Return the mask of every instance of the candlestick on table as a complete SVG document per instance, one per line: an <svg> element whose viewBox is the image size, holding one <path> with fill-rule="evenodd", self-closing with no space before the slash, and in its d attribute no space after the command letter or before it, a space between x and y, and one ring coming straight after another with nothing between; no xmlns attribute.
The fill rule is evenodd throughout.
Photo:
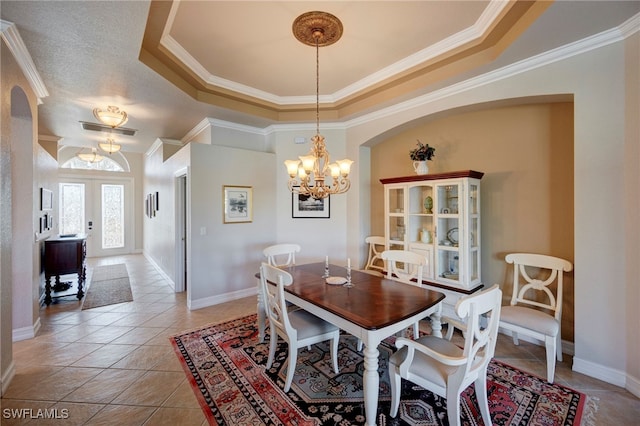
<svg viewBox="0 0 640 426"><path fill-rule="evenodd" d="M328 278L330 276L329 271L329 259L327 255L325 258L325 266L324 273L322 277L324 278Z"/></svg>
<svg viewBox="0 0 640 426"><path fill-rule="evenodd" d="M353 285L351 281L351 265L350 258L348 258L347 263L347 282L343 285L346 287L352 287Z"/></svg>

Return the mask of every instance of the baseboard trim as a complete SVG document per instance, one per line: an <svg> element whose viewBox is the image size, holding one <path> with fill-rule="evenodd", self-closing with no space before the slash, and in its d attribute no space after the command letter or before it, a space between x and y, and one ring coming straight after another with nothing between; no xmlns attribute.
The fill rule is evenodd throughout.
<svg viewBox="0 0 640 426"><path fill-rule="evenodd" d="M213 296L190 301L187 302L189 310L195 310L243 298L257 295L257 288L254 286L245 289L231 292L220 295ZM256 301L257 304L257 298Z"/></svg>
<svg viewBox="0 0 640 426"><path fill-rule="evenodd" d="M592 362L574 356L573 361L572 370L617 386L624 388L627 381L627 377L626 372L616 369L608 367Z"/></svg>
<svg viewBox="0 0 640 426"><path fill-rule="evenodd" d="M631 393L637 397L640 398L640 379L636 377L628 375L627 374L626 380L626 384L625 388Z"/></svg>
<svg viewBox="0 0 640 426"><path fill-rule="evenodd" d="M31 339L35 337L41 327L41 322L39 316L35 323L31 326L24 327L17 329L13 329L12 334L12 341L15 342Z"/></svg>
<svg viewBox="0 0 640 426"><path fill-rule="evenodd" d="M144 257L149 261L160 274L169 284L171 288L175 291L175 285L174 280L165 273L160 266L156 263L154 259L145 252L143 252Z"/></svg>
<svg viewBox="0 0 640 426"><path fill-rule="evenodd" d="M12 360L6 371L0 378L0 397L4 396L9 385L16 373L16 369L15 364Z"/></svg>

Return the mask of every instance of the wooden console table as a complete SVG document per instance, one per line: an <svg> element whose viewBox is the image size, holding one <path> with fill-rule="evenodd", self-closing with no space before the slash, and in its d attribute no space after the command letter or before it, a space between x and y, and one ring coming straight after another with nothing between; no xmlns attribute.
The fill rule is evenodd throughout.
<svg viewBox="0 0 640 426"><path fill-rule="evenodd" d="M86 279L86 267L85 263L86 255L86 235L77 234L70 236L59 236L47 239L45 242L44 257L45 281L45 304L49 306L53 298L51 294L52 290L60 290L63 285L60 280L60 275L73 274L77 274L78 278L78 289L76 293L68 293L57 297L62 297L75 295L78 299L82 299L84 295L83 285ZM52 287L51 278L55 276L55 283Z"/></svg>

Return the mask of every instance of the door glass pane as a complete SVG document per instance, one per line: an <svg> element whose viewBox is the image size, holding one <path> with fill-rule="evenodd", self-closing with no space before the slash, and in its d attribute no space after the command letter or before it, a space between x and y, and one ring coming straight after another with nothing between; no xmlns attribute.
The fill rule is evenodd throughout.
<svg viewBox="0 0 640 426"><path fill-rule="evenodd" d="M84 233L85 213L85 185L80 183L59 183L60 202L59 223L60 235Z"/></svg>
<svg viewBox="0 0 640 426"><path fill-rule="evenodd" d="M102 184L102 249L119 248L124 247L124 185Z"/></svg>

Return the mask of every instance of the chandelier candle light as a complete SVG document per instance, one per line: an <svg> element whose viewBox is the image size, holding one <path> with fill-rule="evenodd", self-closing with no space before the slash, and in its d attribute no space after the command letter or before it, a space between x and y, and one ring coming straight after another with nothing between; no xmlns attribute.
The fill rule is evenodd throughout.
<svg viewBox="0 0 640 426"><path fill-rule="evenodd" d="M316 47L316 135L311 139L312 147L308 155L299 157L299 160L286 160L285 165L290 177L288 185L291 192L310 196L316 199L323 199L333 194L341 194L349 190L350 186L349 174L352 160L346 159L330 163L330 159L323 136L319 133L319 47L331 45L340 39L343 29L341 21L330 13L313 11L305 13L296 18L292 27L295 37L304 44ZM332 185L326 185L325 178L330 174L332 178Z"/></svg>

